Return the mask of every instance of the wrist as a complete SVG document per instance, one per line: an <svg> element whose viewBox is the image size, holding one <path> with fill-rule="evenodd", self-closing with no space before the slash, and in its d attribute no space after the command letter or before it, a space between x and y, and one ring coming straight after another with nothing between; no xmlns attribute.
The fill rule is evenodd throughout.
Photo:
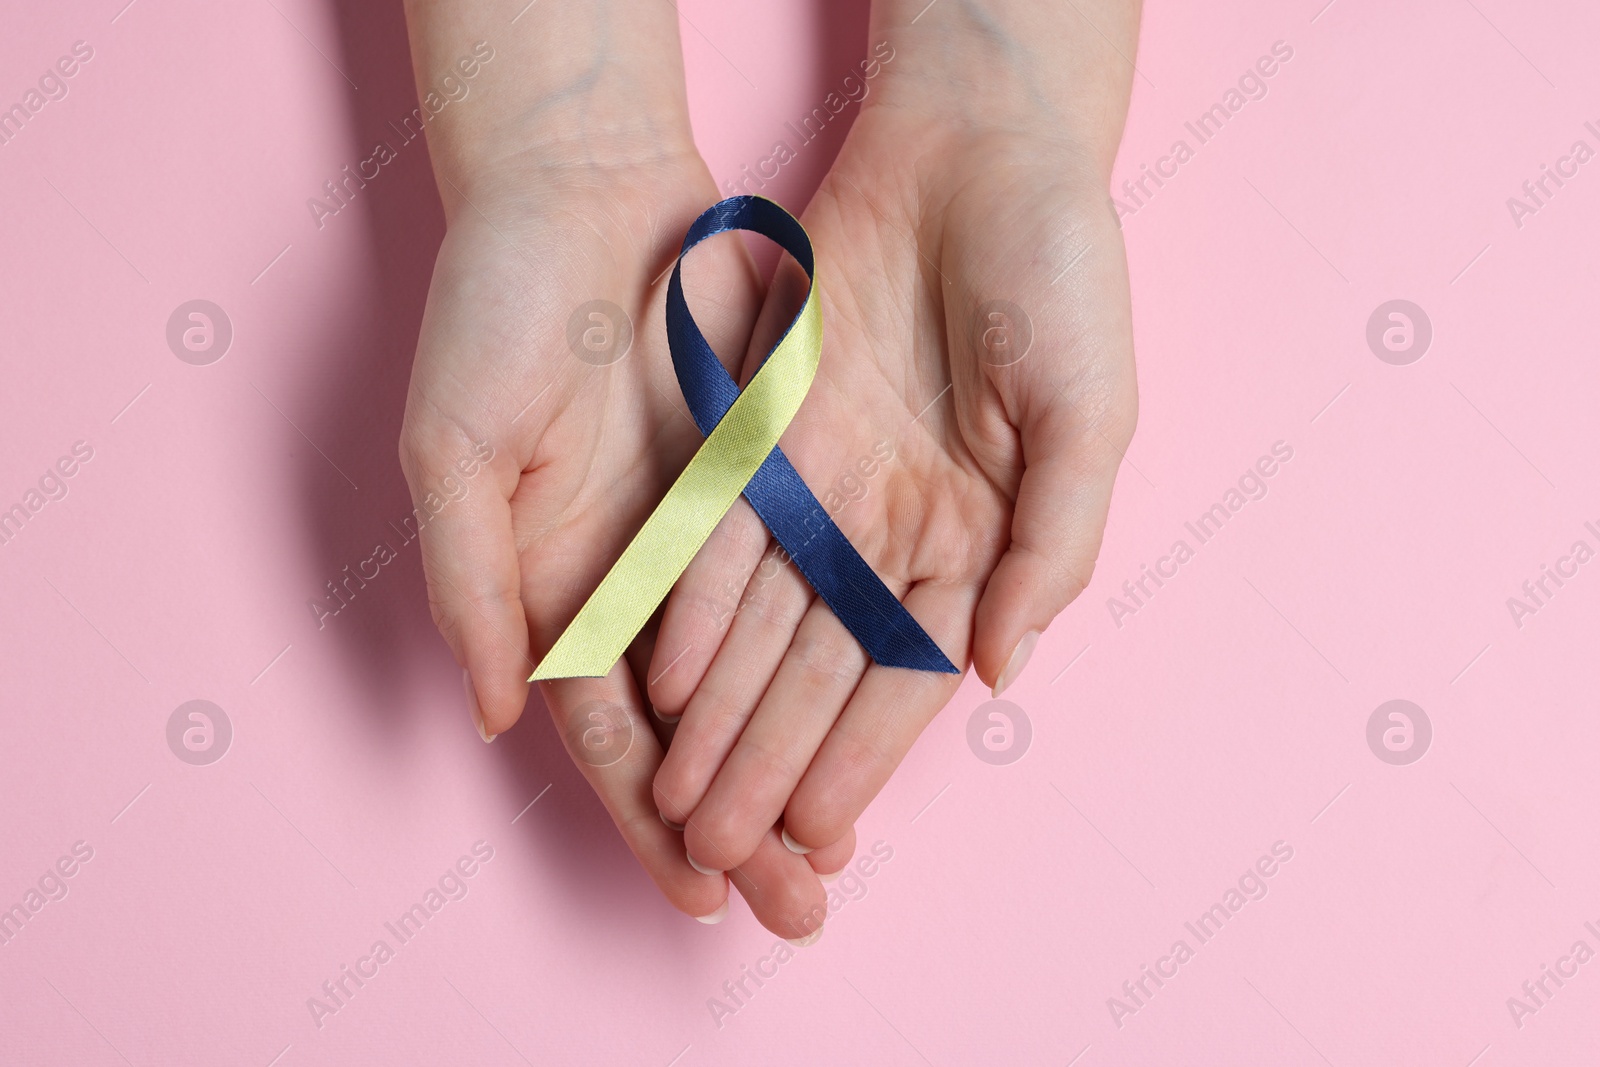
<svg viewBox="0 0 1600 1067"><path fill-rule="evenodd" d="M566 195L588 196L624 183L642 187L678 179L705 170L685 123L678 127L671 116L647 115L642 108L592 98L579 102L568 98L540 107L536 119L513 117L487 122L429 148L448 221L453 221L466 203L485 211L489 204L511 201L527 205L534 198L547 198L552 208Z"/></svg>
<svg viewBox="0 0 1600 1067"><path fill-rule="evenodd" d="M460 200L557 181L581 171L634 171L675 164L695 155L688 115L675 8L658 0L596 0L576 5L533 4L511 19L502 3L485 0L407 0L418 105L411 125L425 124L430 155L447 215L454 217Z"/></svg>
<svg viewBox="0 0 1600 1067"><path fill-rule="evenodd" d="M1102 186L1108 179L1121 137L1131 85L1140 6L1138 0L1079 0L1074 4L1040 3L1030 0L969 0L965 5L937 0L873 0L871 39L890 49L893 59L883 64L883 75L865 104L925 125L928 136L960 146L1032 145L1038 153L1078 160Z"/></svg>

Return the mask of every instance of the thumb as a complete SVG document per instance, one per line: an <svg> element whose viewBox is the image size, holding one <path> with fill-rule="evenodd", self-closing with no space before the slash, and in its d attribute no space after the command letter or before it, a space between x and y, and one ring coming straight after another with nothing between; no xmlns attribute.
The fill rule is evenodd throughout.
<svg viewBox="0 0 1600 1067"><path fill-rule="evenodd" d="M1137 406L1130 373L1125 387L1092 418L1073 401L1066 389L1048 379L1037 384L1046 395L1025 407L1020 427L1020 443L1024 467L1014 505L1008 547L988 581L975 615L974 667L996 697L1017 678L1046 627L1088 584L1097 558L1118 467L1133 431Z"/></svg>
<svg viewBox="0 0 1600 1067"><path fill-rule="evenodd" d="M433 619L463 668L468 710L485 741L510 728L520 717L529 692L528 626L520 594L521 581L508 496L496 482L499 469L492 444L473 444L452 433L446 445L437 438L424 442L409 432L402 437L401 460L414 501L414 520L420 531L423 561Z"/></svg>

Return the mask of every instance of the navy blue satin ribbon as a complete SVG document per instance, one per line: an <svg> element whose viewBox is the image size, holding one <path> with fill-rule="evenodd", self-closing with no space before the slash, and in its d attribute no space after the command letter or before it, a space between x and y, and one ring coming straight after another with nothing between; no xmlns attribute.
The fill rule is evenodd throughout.
<svg viewBox="0 0 1600 1067"><path fill-rule="evenodd" d="M959 672L861 556L828 515L781 450L775 447L745 489L743 494L812 587L879 665L954 674ZM667 334L677 378L701 434L709 435L738 397L741 390L709 346L688 309L681 283L682 256L703 240L727 231L748 230L766 236L788 252L815 283L813 248L805 230L792 216L770 200L749 195L727 198L705 211L690 227L670 279L666 307Z"/></svg>

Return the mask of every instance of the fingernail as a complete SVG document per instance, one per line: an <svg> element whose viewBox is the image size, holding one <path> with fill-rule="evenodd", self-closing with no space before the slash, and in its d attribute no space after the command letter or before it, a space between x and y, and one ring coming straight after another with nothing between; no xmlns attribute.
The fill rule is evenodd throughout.
<svg viewBox="0 0 1600 1067"><path fill-rule="evenodd" d="M827 884L837 881L843 873L843 869L828 874L818 874L819 879L822 883Z"/></svg>
<svg viewBox="0 0 1600 1067"><path fill-rule="evenodd" d="M675 823L668 819L665 814L658 811L658 815L663 823L670 829L681 833L685 828L684 824Z"/></svg>
<svg viewBox="0 0 1600 1067"><path fill-rule="evenodd" d="M797 948L802 948L810 946L819 940L824 930L820 928L805 937L794 939L784 939L791 945Z"/></svg>
<svg viewBox="0 0 1600 1067"><path fill-rule="evenodd" d="M692 855L686 854L687 860L691 867L703 874L708 875L719 875L725 872L704 866L695 860Z"/></svg>
<svg viewBox="0 0 1600 1067"><path fill-rule="evenodd" d="M725 899L719 908L710 914L703 916L697 916L696 921L708 925L714 925L723 921L729 915L729 901Z"/></svg>
<svg viewBox="0 0 1600 1067"><path fill-rule="evenodd" d="M796 854L803 855L810 853L814 849L802 845L795 840L786 830L782 831L782 840L785 846L792 852Z"/></svg>
<svg viewBox="0 0 1600 1067"><path fill-rule="evenodd" d="M664 724L673 725L679 722L683 718L681 714L673 716L663 714L652 705L651 710L655 717Z"/></svg>
<svg viewBox="0 0 1600 1067"><path fill-rule="evenodd" d="M992 691L992 696L997 699L1016 679L1027 664L1041 636L1038 631L1028 631L1018 642L1009 660L997 679Z"/></svg>
<svg viewBox="0 0 1600 1067"><path fill-rule="evenodd" d="M492 743L497 735L491 735L487 732L485 720L479 703L471 677L470 672L463 670L463 685L466 699L471 716L479 734L486 743Z"/></svg>

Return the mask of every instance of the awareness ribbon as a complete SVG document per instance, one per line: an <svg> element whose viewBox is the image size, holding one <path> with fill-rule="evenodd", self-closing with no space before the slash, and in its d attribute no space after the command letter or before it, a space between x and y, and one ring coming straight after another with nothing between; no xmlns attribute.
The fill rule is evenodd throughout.
<svg viewBox="0 0 1600 1067"><path fill-rule="evenodd" d="M622 554L532 674L530 681L607 675L738 497L743 494L810 584L879 665L955 674L959 672L854 548L813 495L777 444L809 389L821 359L822 321L811 241L801 223L780 206L764 197L729 197L705 211L689 228L669 282L666 312L669 345L681 389L705 441ZM772 239L801 265L811 282L805 305L742 391L707 343L689 311L680 281L683 257L705 238L733 230L750 230Z"/></svg>

